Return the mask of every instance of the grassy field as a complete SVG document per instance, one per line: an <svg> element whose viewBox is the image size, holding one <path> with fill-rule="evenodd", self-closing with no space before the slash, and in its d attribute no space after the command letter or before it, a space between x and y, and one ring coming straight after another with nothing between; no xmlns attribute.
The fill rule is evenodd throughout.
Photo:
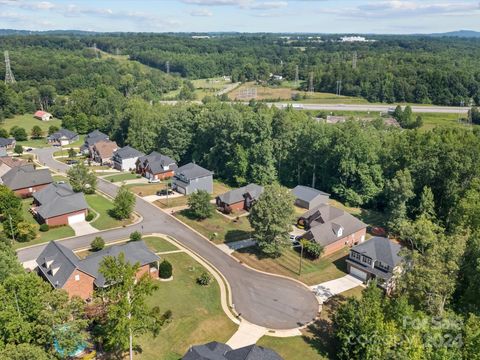
<svg viewBox="0 0 480 360"><path fill-rule="evenodd" d="M135 358L143 360L177 360L182 357L191 345L200 344L212 341L226 342L236 331L236 325L228 319L222 310L220 303L220 292L218 284L214 282L208 286L204 287L197 284L196 279L205 269L198 263L185 253L175 253L161 256L173 264L173 282L160 282L158 290L148 299L149 306L159 306L161 311L172 310L172 321L163 327L156 339L147 334L135 340L141 346L141 353L136 354Z"/></svg>
<svg viewBox="0 0 480 360"><path fill-rule="evenodd" d="M304 258L302 262L302 274L299 276L300 258L300 254L296 249L286 248L281 256L277 258L271 258L262 256L262 255L257 247L250 247L239 250L233 253L233 256L245 264L259 270L271 273L288 276L301 281L308 285L314 285L341 277L346 275L347 270L345 260L349 251L347 248L340 250L329 256L315 260L312 260Z"/></svg>
<svg viewBox="0 0 480 360"><path fill-rule="evenodd" d="M247 217L240 217L237 221L231 220L217 212L210 218L200 221L189 218L188 210L183 210L174 214L178 219L187 224L209 239L211 239L216 243L231 242L250 238L252 229L248 220Z"/></svg>
<svg viewBox="0 0 480 360"><path fill-rule="evenodd" d="M135 179L140 178L138 174L125 173L121 173L119 174L113 175L105 177L104 179L108 181L118 182L122 181Z"/></svg>
<svg viewBox="0 0 480 360"><path fill-rule="evenodd" d="M384 227L387 219L387 214L379 212L374 210L364 209L357 207L350 207L346 206L339 202L333 199L329 200L330 205L334 206L343 210L355 216L367 224L373 226L379 226Z"/></svg>
<svg viewBox="0 0 480 360"><path fill-rule="evenodd" d="M25 114L23 115L17 115L12 118L6 119L0 126L0 127L5 129L9 131L13 126L23 127L28 132L26 133L30 135L33 126L38 125L46 134L49 127L53 125L54 126L61 127L61 120L55 119L48 121L42 121L34 118L32 114Z"/></svg>
<svg viewBox="0 0 480 360"><path fill-rule="evenodd" d="M157 191L167 188L166 187L165 183L151 183L153 184L145 183L140 183L136 184L127 184L127 187L134 193L140 196L156 195Z"/></svg>
<svg viewBox="0 0 480 360"><path fill-rule="evenodd" d="M108 229L122 226L130 224L132 221L131 219L125 220L118 220L114 218L110 215L110 212L113 207L113 203L108 199L98 194L89 194L85 196L88 204L91 209L95 212L100 215L99 218L91 222L92 226L100 230L104 230Z"/></svg>
<svg viewBox="0 0 480 360"><path fill-rule="evenodd" d="M145 237L143 238L144 242L148 245L149 248L156 252L162 252L179 250L178 247L177 247L168 241L161 237L160 237L148 236L150 237Z"/></svg>

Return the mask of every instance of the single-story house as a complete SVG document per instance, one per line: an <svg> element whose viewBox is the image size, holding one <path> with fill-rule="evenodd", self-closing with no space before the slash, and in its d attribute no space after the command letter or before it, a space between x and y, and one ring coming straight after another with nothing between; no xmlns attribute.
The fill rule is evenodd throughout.
<svg viewBox="0 0 480 360"><path fill-rule="evenodd" d="M68 145L75 142L79 140L79 135L76 133L70 130L63 128L52 134L47 137L47 140L49 143L63 146Z"/></svg>
<svg viewBox="0 0 480 360"><path fill-rule="evenodd" d="M27 164L27 162L23 160L18 158L5 156L1 156L0 159L0 177L1 177L13 168L15 167L22 166Z"/></svg>
<svg viewBox="0 0 480 360"><path fill-rule="evenodd" d="M14 191L16 195L23 197L31 196L35 192L41 190L53 182L53 180L49 169L37 169L31 164L22 165L14 167L1 177L3 184L13 191Z"/></svg>
<svg viewBox="0 0 480 360"><path fill-rule="evenodd" d="M125 260L131 264L139 263L140 267L136 275L138 279L146 274L154 278L158 278L159 257L147 247L143 241L131 242L119 245L112 245L90 255L83 259L79 259L70 249L55 241L51 241L40 254L36 260L38 274L45 279L56 289L64 289L70 297L77 296L85 300L91 299L96 288L102 288L106 287L104 276L99 271L100 265L106 256L116 257L122 252L125 256Z"/></svg>
<svg viewBox="0 0 480 360"><path fill-rule="evenodd" d="M31 211L35 216L39 223L45 223L51 226L58 226L77 223L84 221L88 211L88 207L83 193L79 192L74 192L69 184L63 183L52 183L43 189L33 194L34 206Z"/></svg>
<svg viewBox="0 0 480 360"><path fill-rule="evenodd" d="M293 190L292 188L292 193L295 197L295 205L299 207L307 209L311 209L316 207L322 204L326 204L329 200L330 194L324 192L313 188L301 185L297 185Z"/></svg>
<svg viewBox="0 0 480 360"><path fill-rule="evenodd" d="M91 148L90 154L90 158L94 161L103 165L107 164L111 164L112 162L113 153L118 150L119 147L115 141L105 140L100 140L94 144Z"/></svg>
<svg viewBox="0 0 480 360"><path fill-rule="evenodd" d="M4 138L0 137L0 148L6 149L10 149L14 148L16 144L16 140L12 138Z"/></svg>
<svg viewBox="0 0 480 360"><path fill-rule="evenodd" d="M143 156L138 158L136 165L136 171L143 176L147 177L149 179L157 179L161 180L173 177L175 171L178 167L175 161L171 158L167 156L154 151L148 155Z"/></svg>
<svg viewBox="0 0 480 360"><path fill-rule="evenodd" d="M52 119L53 117L53 115L51 113L40 110L39 110L34 113L34 118L36 118L43 121L48 121Z"/></svg>
<svg viewBox="0 0 480 360"><path fill-rule="evenodd" d="M402 248L401 245L384 237L375 237L371 239L355 246L350 249L349 257L346 259L348 272L354 276L365 281L373 279L377 279L377 284L381 287L389 294L395 285L395 275L401 272L401 267L402 257L399 255Z"/></svg>
<svg viewBox="0 0 480 360"><path fill-rule="evenodd" d="M250 345L233 350L231 347L223 343L215 342L211 342L206 344L200 345L192 346L182 358L182 360L283 360L276 352L270 349L255 345L256 344Z"/></svg>
<svg viewBox="0 0 480 360"><path fill-rule="evenodd" d="M225 213L229 213L234 212L240 210L244 210L249 211L250 209L257 200L264 190L262 186L252 183L243 187L229 191L216 197L216 202L217 208L221 211Z"/></svg>
<svg viewBox="0 0 480 360"><path fill-rule="evenodd" d="M86 136L84 140L84 144L80 147L80 151L85 154L89 154L90 148L98 142L104 140L109 140L109 136L98 130L95 130L86 135Z"/></svg>
<svg viewBox="0 0 480 360"><path fill-rule="evenodd" d="M113 167L118 170L123 171L128 171L136 169L136 163L139 157L145 156L145 154L129 146L124 147L119 149L114 152L112 157L113 163Z"/></svg>
<svg viewBox="0 0 480 360"><path fill-rule="evenodd" d="M298 220L298 225L308 230L301 238L311 241L314 241L319 244L324 248L323 256L327 256L341 249L346 246L352 246L361 243L365 240L366 230L367 225L360 220L348 213L342 210L326 204L322 204L316 208L310 210L301 216Z"/></svg>
<svg viewBox="0 0 480 360"><path fill-rule="evenodd" d="M172 189L176 191L185 195L189 195L194 192L198 190L203 190L209 193L213 193L213 173L210 171L198 165L193 163L189 163L177 169L173 178L172 185Z"/></svg>

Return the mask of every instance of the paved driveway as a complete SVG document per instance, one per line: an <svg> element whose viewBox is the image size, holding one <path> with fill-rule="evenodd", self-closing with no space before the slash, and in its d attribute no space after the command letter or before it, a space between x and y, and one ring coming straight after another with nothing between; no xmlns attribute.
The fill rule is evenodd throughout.
<svg viewBox="0 0 480 360"><path fill-rule="evenodd" d="M300 283L287 279L257 272L242 265L232 257L226 254L209 241L192 230L184 224L153 205L137 197L135 209L143 217L143 221L125 228L114 229L64 240L62 244L72 249L76 249L88 246L95 236L102 236L107 243L128 237L131 232L137 230L145 234L156 233L162 233L172 236L184 246L203 258L217 268L227 280L231 286L233 302L237 311L244 318L251 323L273 329L289 329L301 326L315 319L318 312L319 304L312 291ZM68 166L53 159L52 154L56 150L49 148L35 150L40 162L54 169L65 172ZM41 245L17 251L20 261L28 261L36 258L45 245ZM98 189L113 197L119 188L106 180L98 179Z"/></svg>
<svg viewBox="0 0 480 360"><path fill-rule="evenodd" d="M91 224L86 221L81 221L83 222L73 223L75 224L70 224L70 227L75 231L75 235L78 236L91 234L99 232L99 230L90 225Z"/></svg>
<svg viewBox="0 0 480 360"><path fill-rule="evenodd" d="M363 284L363 281L351 275L346 275L346 276L333 280L316 285L312 286L311 287L318 299L321 304L322 304L331 297L333 296L354 288Z"/></svg>

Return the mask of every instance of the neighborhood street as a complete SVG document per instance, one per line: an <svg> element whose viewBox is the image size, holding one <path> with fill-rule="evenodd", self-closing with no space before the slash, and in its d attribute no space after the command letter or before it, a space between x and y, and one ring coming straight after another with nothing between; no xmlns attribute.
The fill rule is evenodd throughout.
<svg viewBox="0 0 480 360"><path fill-rule="evenodd" d="M294 281L283 278L257 272L242 265L213 244L168 214L144 200L137 197L135 211L143 217L142 221L134 225L123 228L108 230L93 234L63 240L62 244L71 249L87 248L95 236L102 236L107 243L127 238L131 232L138 230L145 234L156 233L162 233L173 237L183 245L215 266L227 280L231 286L233 302L236 310L241 316L251 323L273 329L289 329L298 327L315 319L319 306L314 294L306 287ZM39 162L53 169L63 173L67 170L68 166L53 159L54 147L34 150ZM45 245L44 244L17 251L20 262L32 261L37 257ZM97 187L101 191L111 196L115 196L118 187L112 183L99 178Z"/></svg>

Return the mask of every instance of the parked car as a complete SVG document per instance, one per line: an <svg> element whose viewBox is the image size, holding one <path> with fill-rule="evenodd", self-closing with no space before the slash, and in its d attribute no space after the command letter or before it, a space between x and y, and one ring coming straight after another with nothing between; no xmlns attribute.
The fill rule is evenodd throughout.
<svg viewBox="0 0 480 360"><path fill-rule="evenodd" d="M298 245L299 243L299 238L301 237L291 234L290 235L290 240L293 246L294 245Z"/></svg>
<svg viewBox="0 0 480 360"><path fill-rule="evenodd" d="M150 179L149 178L148 183L160 183L160 180L158 179Z"/></svg>
<svg viewBox="0 0 480 360"><path fill-rule="evenodd" d="M175 193L172 190L168 189L169 190L165 189L164 189L157 191L156 195L159 196L173 195Z"/></svg>
<svg viewBox="0 0 480 360"><path fill-rule="evenodd" d="M28 152L32 151L33 150L30 146L29 148L26 148L25 151Z"/></svg>
<svg viewBox="0 0 480 360"><path fill-rule="evenodd" d="M67 160L66 163L67 165L71 165L78 164L78 161L76 160Z"/></svg>

